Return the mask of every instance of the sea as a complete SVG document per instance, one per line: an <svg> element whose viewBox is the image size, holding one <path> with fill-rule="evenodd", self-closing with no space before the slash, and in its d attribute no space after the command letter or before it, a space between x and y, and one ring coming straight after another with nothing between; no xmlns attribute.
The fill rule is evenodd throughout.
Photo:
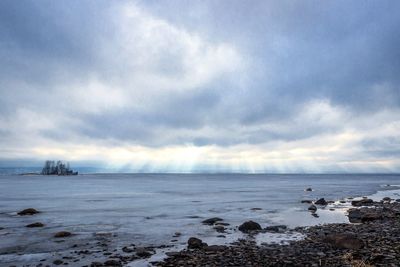
<svg viewBox="0 0 400 267"><path fill-rule="evenodd" d="M200 238L210 244L227 244L245 236L236 229L238 225L249 220L257 221L262 227L277 225L285 225L291 229L300 226L308 226L327 223L347 223L346 211L352 198L367 196L377 199L387 196L400 199L400 174L378 174L149 174L93 173L68 176L20 175L4 171L0 177L0 264L19 263L43 257L50 253L64 250L73 243L91 242L98 237L109 236L116 248L131 244L143 246L169 245L171 250L183 248L191 235ZM279 242L300 238L299 234L269 234L259 237L258 243ZM221 217L225 223L230 223L225 234L217 233L211 226L200 223L210 217ZM314 217L308 210L309 204L301 203L302 200L315 200L320 198L335 201L325 208L320 207ZM74 234L67 242L55 242L52 236L59 231L69 231ZM26 208L34 208L40 211L36 216L18 216L17 212ZM41 222L46 225L42 228L28 228L24 226L34 222Z"/></svg>

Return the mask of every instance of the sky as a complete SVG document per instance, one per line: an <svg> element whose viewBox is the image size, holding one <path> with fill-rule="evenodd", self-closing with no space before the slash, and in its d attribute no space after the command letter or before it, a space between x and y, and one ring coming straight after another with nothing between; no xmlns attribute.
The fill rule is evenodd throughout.
<svg viewBox="0 0 400 267"><path fill-rule="evenodd" d="M47 0L25 1L1 0L0 5L0 161L3 166L54 159L66 160L81 165L101 166L138 172L260 172L286 173L363 172L400 172L400 2L396 0L374 1L305 1L291 0L269 1L210 0L198 1L126 1L86 0L53 1Z"/></svg>

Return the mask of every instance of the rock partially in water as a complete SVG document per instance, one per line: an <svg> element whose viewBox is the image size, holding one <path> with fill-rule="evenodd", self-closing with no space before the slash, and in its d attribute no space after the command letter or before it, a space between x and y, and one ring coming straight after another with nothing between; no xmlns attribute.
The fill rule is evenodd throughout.
<svg viewBox="0 0 400 267"><path fill-rule="evenodd" d="M317 208L316 206L312 204L312 205L309 206L308 210L314 212L318 209Z"/></svg>
<svg viewBox="0 0 400 267"><path fill-rule="evenodd" d="M313 189L309 187L310 188L306 188L305 191L309 192L313 191Z"/></svg>
<svg viewBox="0 0 400 267"><path fill-rule="evenodd" d="M257 222L251 221L247 221L240 225L238 229L242 232L247 233L253 231L257 231L262 230L261 226Z"/></svg>
<svg viewBox="0 0 400 267"><path fill-rule="evenodd" d="M188 249L200 249L208 246L208 244L203 242L202 240L194 237L190 237L188 240Z"/></svg>
<svg viewBox="0 0 400 267"><path fill-rule="evenodd" d="M17 214L21 216L32 215L39 213L40 213L39 211L33 208L29 208L25 209L17 213Z"/></svg>
<svg viewBox="0 0 400 267"><path fill-rule="evenodd" d="M63 263L63 261L59 259L57 259L53 261L53 264L58 265L64 264Z"/></svg>
<svg viewBox="0 0 400 267"><path fill-rule="evenodd" d="M225 233L225 229L226 230L224 226L222 225L217 225L213 227L218 233Z"/></svg>
<svg viewBox="0 0 400 267"><path fill-rule="evenodd" d="M203 221L202 222L202 223L208 225L212 225L219 221L223 221L223 219L218 217L214 217L212 218L207 219Z"/></svg>
<svg viewBox="0 0 400 267"><path fill-rule="evenodd" d="M73 234L67 231L61 231L54 234L55 239L56 238L61 238L68 237L72 235Z"/></svg>
<svg viewBox="0 0 400 267"><path fill-rule="evenodd" d="M153 255L153 251L150 249L142 247L138 247L140 248L136 248L136 255L141 258L148 258L152 256Z"/></svg>
<svg viewBox="0 0 400 267"><path fill-rule="evenodd" d="M29 228L43 227L45 226L43 223L39 222L34 222L36 223L32 223L25 226Z"/></svg>
<svg viewBox="0 0 400 267"><path fill-rule="evenodd" d="M278 225L274 226L269 226L263 229L266 231L269 232L276 232L274 233L284 232L287 228L287 226L285 225Z"/></svg>
<svg viewBox="0 0 400 267"><path fill-rule="evenodd" d="M305 203L310 204L312 203L312 200L301 200L301 203Z"/></svg>
<svg viewBox="0 0 400 267"><path fill-rule="evenodd" d="M329 203L323 198L318 199L315 203L316 205L320 205L325 206Z"/></svg>
<svg viewBox="0 0 400 267"><path fill-rule="evenodd" d="M362 248L364 245L363 241L355 236L355 235L347 233L343 233L345 234L329 234L323 241L332 245L335 247L339 248L350 249L356 250Z"/></svg>
<svg viewBox="0 0 400 267"><path fill-rule="evenodd" d="M371 221L377 220L382 218L382 214L379 209L371 208L364 208L356 209L358 208L353 208L348 210L348 217L350 222L353 223L357 223Z"/></svg>

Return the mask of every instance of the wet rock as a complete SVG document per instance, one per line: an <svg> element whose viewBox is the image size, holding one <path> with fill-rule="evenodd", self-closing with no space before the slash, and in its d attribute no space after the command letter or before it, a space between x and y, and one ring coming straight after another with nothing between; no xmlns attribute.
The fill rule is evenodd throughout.
<svg viewBox="0 0 400 267"><path fill-rule="evenodd" d="M306 188L305 191L306 191L310 192L314 190L311 188Z"/></svg>
<svg viewBox="0 0 400 267"><path fill-rule="evenodd" d="M29 215L33 215L39 213L40 213L40 212L33 208L28 208L26 209L25 209L17 213L18 215L22 216Z"/></svg>
<svg viewBox="0 0 400 267"><path fill-rule="evenodd" d="M323 198L321 198L317 200L314 204L319 205L325 206L329 203Z"/></svg>
<svg viewBox="0 0 400 267"><path fill-rule="evenodd" d="M188 240L188 249L200 249L204 247L209 246L205 243L200 239L194 237L190 237Z"/></svg>
<svg viewBox="0 0 400 267"><path fill-rule="evenodd" d="M173 236L174 237L180 237L181 235L181 233L179 232L175 232Z"/></svg>
<svg viewBox="0 0 400 267"><path fill-rule="evenodd" d="M122 266L121 262L118 260L112 259L110 259L104 262L105 267L106 266Z"/></svg>
<svg viewBox="0 0 400 267"><path fill-rule="evenodd" d="M354 200L350 203L354 206L369 206L373 205L373 201L372 199L364 198L360 200Z"/></svg>
<svg viewBox="0 0 400 267"><path fill-rule="evenodd" d="M314 205L310 205L308 209L310 211L315 212L317 209L318 208Z"/></svg>
<svg viewBox="0 0 400 267"><path fill-rule="evenodd" d="M312 200L301 200L301 203L311 204L312 202Z"/></svg>
<svg viewBox="0 0 400 267"><path fill-rule="evenodd" d="M202 222L202 223L208 225L212 225L219 221L223 221L223 219L218 217L214 217L212 218L207 219L203 221Z"/></svg>
<svg viewBox="0 0 400 267"><path fill-rule="evenodd" d="M59 259L57 259L53 261L53 264L58 265L64 264L63 263L63 261Z"/></svg>
<svg viewBox="0 0 400 267"><path fill-rule="evenodd" d="M252 211L255 211L262 210L262 208L251 208Z"/></svg>
<svg viewBox="0 0 400 267"><path fill-rule="evenodd" d="M61 238L68 237L72 235L73 234L67 231L61 231L54 234L55 239L56 238Z"/></svg>
<svg viewBox="0 0 400 267"><path fill-rule="evenodd" d="M343 233L345 234L331 234L326 237L323 241L332 245L335 247L339 248L350 249L355 249L355 250L359 249L363 247L363 241L355 236L355 235L347 233Z"/></svg>
<svg viewBox="0 0 400 267"><path fill-rule="evenodd" d="M91 267L102 267L105 265L103 263L99 262L92 262L90 266Z"/></svg>
<svg viewBox="0 0 400 267"><path fill-rule="evenodd" d="M26 227L31 228L40 227L44 227L44 224L39 222L34 222L36 223L33 223L26 225Z"/></svg>
<svg viewBox="0 0 400 267"><path fill-rule="evenodd" d="M135 248L133 247L124 246L122 249L123 252L127 253L131 253L135 251Z"/></svg>
<svg viewBox="0 0 400 267"><path fill-rule="evenodd" d="M266 230L268 232L276 232L276 233L280 232L284 232L287 228L287 226L285 225L278 225L274 226L269 226L263 229Z"/></svg>
<svg viewBox="0 0 400 267"><path fill-rule="evenodd" d="M251 221L247 221L240 225L238 229L242 232L247 233L253 231L255 231L262 230L261 226L257 222Z"/></svg>
<svg viewBox="0 0 400 267"><path fill-rule="evenodd" d="M389 197L385 197L381 200L386 201L391 201L391 198Z"/></svg>

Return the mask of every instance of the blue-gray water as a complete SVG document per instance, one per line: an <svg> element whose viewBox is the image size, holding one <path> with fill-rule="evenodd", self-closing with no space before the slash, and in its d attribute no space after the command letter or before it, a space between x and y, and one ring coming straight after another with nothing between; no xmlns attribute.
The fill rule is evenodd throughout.
<svg viewBox="0 0 400 267"><path fill-rule="evenodd" d="M157 244L168 244L175 232L183 232L178 242L184 243L188 236L196 235L205 238L215 238L218 234L208 226L203 226L200 222L206 218L219 216L234 227L251 218L264 226L275 224L285 224L291 227L329 222L344 221L345 217L326 212L319 218L312 217L307 210L308 206L299 202L303 199L314 199L322 197L328 200L336 200L351 196L361 196L373 194L380 190L394 189L393 185L400 185L400 175L255 175L233 174L88 174L75 176L34 176L0 175L0 227L4 228L0 233L0 254L5 253L13 246L20 246L19 250L26 253L40 252L55 244L51 239L53 233L62 230L67 230L77 234L72 238L79 239L88 238L99 232L116 234L116 243ZM28 207L35 208L43 212L33 216L17 216L15 212ZM45 228L27 229L24 225L39 221L45 223ZM311 186L315 190L309 193L303 190ZM255 211L251 208L262 208Z"/></svg>

